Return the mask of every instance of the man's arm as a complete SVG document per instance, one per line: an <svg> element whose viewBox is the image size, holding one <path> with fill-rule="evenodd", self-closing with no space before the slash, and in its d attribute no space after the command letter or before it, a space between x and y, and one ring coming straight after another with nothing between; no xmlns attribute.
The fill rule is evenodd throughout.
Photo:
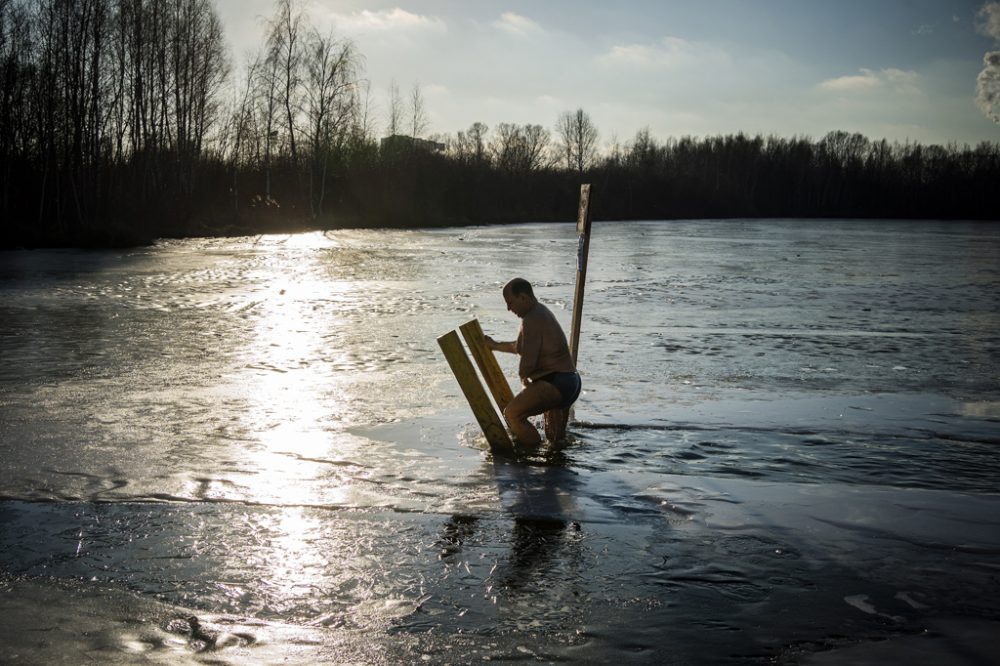
<svg viewBox="0 0 1000 666"><path fill-rule="evenodd" d="M508 353L517 353L516 341L497 342L488 336L484 336L487 347L494 351L498 351Z"/></svg>

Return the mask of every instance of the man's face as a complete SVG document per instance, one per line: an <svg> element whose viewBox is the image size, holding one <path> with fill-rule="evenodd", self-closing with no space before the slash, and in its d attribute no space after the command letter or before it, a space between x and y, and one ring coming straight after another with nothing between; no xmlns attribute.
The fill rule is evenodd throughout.
<svg viewBox="0 0 1000 666"><path fill-rule="evenodd" d="M531 307L530 297L526 294L513 294L510 289L504 289L503 296L508 310L519 317L523 317Z"/></svg>

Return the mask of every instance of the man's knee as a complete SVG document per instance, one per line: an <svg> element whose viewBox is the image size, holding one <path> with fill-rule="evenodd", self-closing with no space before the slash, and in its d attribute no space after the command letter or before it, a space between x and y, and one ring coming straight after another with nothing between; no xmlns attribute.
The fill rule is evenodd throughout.
<svg viewBox="0 0 1000 666"><path fill-rule="evenodd" d="M519 410L514 402L510 402L503 410L503 414L508 422L521 420L525 417L520 410Z"/></svg>

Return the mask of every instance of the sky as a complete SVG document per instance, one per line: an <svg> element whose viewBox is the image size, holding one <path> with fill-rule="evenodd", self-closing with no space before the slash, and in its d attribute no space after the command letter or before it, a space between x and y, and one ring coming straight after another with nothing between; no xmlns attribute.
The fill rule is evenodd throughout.
<svg viewBox="0 0 1000 666"><path fill-rule="evenodd" d="M419 85L429 123L427 134L453 134L481 121L492 129L499 123L538 124L554 131L560 113L583 108L599 130L602 145L628 144L643 127L657 139L737 133L818 138L833 130L859 132L873 139L961 145L1000 140L996 100L983 102L984 92L997 94L1000 67L1000 2L951 0L495 0L298 0L298 6L318 31L352 41L364 58L364 78L369 82L376 126L385 129L389 86L394 81L405 98ZM262 42L265 20L273 14L274 0L216 0L237 73ZM996 57L983 70L987 53Z"/></svg>

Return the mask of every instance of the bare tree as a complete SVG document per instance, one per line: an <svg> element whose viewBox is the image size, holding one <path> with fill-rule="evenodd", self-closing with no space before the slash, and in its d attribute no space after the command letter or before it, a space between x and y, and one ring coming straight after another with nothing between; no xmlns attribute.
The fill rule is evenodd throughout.
<svg viewBox="0 0 1000 666"><path fill-rule="evenodd" d="M94 193L102 167L102 150L104 77L106 52L103 47L109 21L108 0L82 0L74 3L38 0L32 6L37 39L34 43L37 52L4 58L7 65L25 63L20 75L30 74L30 93L27 99L30 122L22 129L38 147L43 166L38 204L39 221L52 218L61 229L81 225L93 216L100 198ZM23 15L4 6L0 10L5 23L10 20L24 28ZM13 71L4 75L14 87L10 92L16 92L20 86ZM25 45L16 34L11 33L12 47Z"/></svg>
<svg viewBox="0 0 1000 666"><path fill-rule="evenodd" d="M557 131L561 138L561 150L567 169L575 170L581 174L595 162L597 155L597 148L598 132L588 114L581 108L573 112L565 112L561 114L557 122Z"/></svg>
<svg viewBox="0 0 1000 666"><path fill-rule="evenodd" d="M455 157L460 161L465 163L480 164L486 163L489 159L487 140L488 128L484 123L476 122L467 131L459 131L453 146Z"/></svg>
<svg viewBox="0 0 1000 666"><path fill-rule="evenodd" d="M403 104L398 85L394 79L390 82L389 91L387 129L387 136L393 136L399 134L402 129L403 113Z"/></svg>
<svg viewBox="0 0 1000 666"><path fill-rule="evenodd" d="M173 140L172 148L180 158L180 166L185 187L190 190L193 186L193 169L204 148L204 143L209 130L218 118L219 106L217 92L228 75L229 65L226 54L221 24L209 0L173 0L168 43L170 47L169 75L172 91L172 120L169 133Z"/></svg>
<svg viewBox="0 0 1000 666"><path fill-rule="evenodd" d="M36 195L38 221L70 236L107 218L110 205L122 210L124 198L146 202L152 196L191 194L195 164L202 159L218 115L218 94L228 72L220 23L210 0L0 0L0 62L4 78L0 100L0 155L9 154L11 137L30 149L32 165L38 168ZM5 169L11 164L0 156Z"/></svg>
<svg viewBox="0 0 1000 666"><path fill-rule="evenodd" d="M370 81L359 79L354 88L355 102L355 108L354 121L352 129L352 138L368 140L374 137L375 133L371 96L371 88ZM360 55L359 57L359 69L360 67Z"/></svg>
<svg viewBox="0 0 1000 666"><path fill-rule="evenodd" d="M232 188L234 209L239 211L239 173L241 166L252 161L250 158L259 154L259 136L255 131L255 123L254 90L261 66L261 58L259 54L248 59L242 93L234 104L229 123L229 132L231 136L232 147L229 153L232 173Z"/></svg>
<svg viewBox="0 0 1000 666"><path fill-rule="evenodd" d="M550 141L550 133L539 125L530 125L521 126L510 123L499 123L491 148L495 163L500 168L509 172L528 172L547 166L547 151Z"/></svg>
<svg viewBox="0 0 1000 666"><path fill-rule="evenodd" d="M271 172L273 155L278 136L277 125L279 109L279 62L272 51L268 50L261 60L261 65L258 70L255 83L256 91L255 97L256 101L258 121L258 130L263 136L263 154L259 156L263 164L265 185L265 196L267 200L271 200Z"/></svg>
<svg viewBox="0 0 1000 666"><path fill-rule="evenodd" d="M410 125L410 136L415 139L420 137L427 129L429 123L420 86L417 82L412 88L410 98L410 110L411 114Z"/></svg>
<svg viewBox="0 0 1000 666"><path fill-rule="evenodd" d="M296 132L301 90L302 41L302 14L294 5L292 0L277 0L275 15L270 21L267 42L268 57L276 60L274 67L279 82L277 87L280 95L280 103L284 112L284 126L292 164L298 164L298 153Z"/></svg>
<svg viewBox="0 0 1000 666"><path fill-rule="evenodd" d="M0 177L2 184L0 195L0 217L9 222L11 218L10 210L11 187L14 164L28 154L28 135L25 131L30 116L28 112L30 76L29 59L34 47L30 18L23 4L15 4L7 0L0 0Z"/></svg>
<svg viewBox="0 0 1000 666"><path fill-rule="evenodd" d="M357 78L357 62L356 51L350 41L339 42L331 35L323 36L314 31L307 40L305 86L307 131L311 146L310 175L310 205L314 216L322 215L326 190L327 174L334 149L343 144L352 129L357 109L358 99L356 94Z"/></svg>
<svg viewBox="0 0 1000 666"><path fill-rule="evenodd" d="M476 163L483 163L488 159L487 148L487 142L488 126L480 122L475 122L470 128L467 135L471 145L471 153Z"/></svg>
<svg viewBox="0 0 1000 666"><path fill-rule="evenodd" d="M528 171L536 170L550 166L549 147L551 140L551 135L548 130L537 124L524 126L523 131L524 135L523 162L524 169Z"/></svg>
<svg viewBox="0 0 1000 666"><path fill-rule="evenodd" d="M625 159L629 165L644 170L648 170L655 164L658 148L655 140L651 135L648 127L638 129L629 148Z"/></svg>
<svg viewBox="0 0 1000 666"><path fill-rule="evenodd" d="M516 163L516 146L519 136L519 129L517 125L512 123L500 123L496 128L494 136L490 146L490 150L493 161L499 168L509 171L514 170Z"/></svg>

